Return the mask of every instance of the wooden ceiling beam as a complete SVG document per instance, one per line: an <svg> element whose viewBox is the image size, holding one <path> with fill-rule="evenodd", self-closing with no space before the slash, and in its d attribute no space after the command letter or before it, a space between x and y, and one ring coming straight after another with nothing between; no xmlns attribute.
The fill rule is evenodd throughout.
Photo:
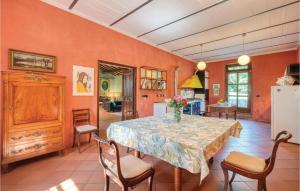
<svg viewBox="0 0 300 191"><path fill-rule="evenodd" d="M69 7L68 9L70 10L73 9L73 8L77 3L79 0L73 0L73 1Z"/></svg>

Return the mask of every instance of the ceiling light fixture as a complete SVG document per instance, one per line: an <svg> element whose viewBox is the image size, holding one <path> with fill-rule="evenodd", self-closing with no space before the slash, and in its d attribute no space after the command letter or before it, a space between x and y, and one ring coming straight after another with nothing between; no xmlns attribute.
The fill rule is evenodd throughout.
<svg viewBox="0 0 300 191"><path fill-rule="evenodd" d="M199 63L198 61L197 68L197 69L201 71L205 70L206 66L206 63L204 61L200 61ZM201 47L200 54L200 58L202 58L202 44L200 45Z"/></svg>
<svg viewBox="0 0 300 191"><path fill-rule="evenodd" d="M246 33L244 33L242 34L243 38L243 55L239 56L238 61L237 60L238 64L242 65L246 65L250 63L250 58L249 56L245 54L245 49L244 47L245 43L245 39Z"/></svg>

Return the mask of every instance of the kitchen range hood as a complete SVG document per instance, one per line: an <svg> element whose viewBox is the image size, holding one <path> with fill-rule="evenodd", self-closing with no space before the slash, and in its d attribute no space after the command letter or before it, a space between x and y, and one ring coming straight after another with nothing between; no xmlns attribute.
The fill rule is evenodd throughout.
<svg viewBox="0 0 300 191"><path fill-rule="evenodd" d="M196 74L194 75L190 78L187 79L181 86L182 89L187 88L192 89L199 88L203 88L203 87L197 75Z"/></svg>

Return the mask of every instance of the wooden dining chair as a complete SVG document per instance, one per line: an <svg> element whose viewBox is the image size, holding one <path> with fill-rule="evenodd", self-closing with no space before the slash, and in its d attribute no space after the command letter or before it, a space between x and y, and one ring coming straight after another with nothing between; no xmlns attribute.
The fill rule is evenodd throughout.
<svg viewBox="0 0 300 191"><path fill-rule="evenodd" d="M278 133L276 137L271 156L267 159L264 159L238 152L233 151L220 163L224 173L225 179L224 191L227 191L228 187L228 183L231 185L235 177L236 173L249 178L258 180L258 184L257 189L259 191L263 191L261 190L267 191L266 182L266 178L273 170L276 158L276 154L280 143L288 141L292 136L289 132L285 131L281 131L283 132ZM229 182L228 175L228 171L233 171L233 173L231 178Z"/></svg>
<svg viewBox="0 0 300 191"><path fill-rule="evenodd" d="M126 111L125 110L123 120L126 121L124 120L129 120L139 118L138 112L136 111ZM132 151L129 147L127 147L127 151L126 152L128 153Z"/></svg>
<svg viewBox="0 0 300 191"><path fill-rule="evenodd" d="M91 140L91 133L93 132L97 132L97 127L90 124L90 111L87 107L87 109L74 109L72 110L73 118L73 126L74 130L73 139L73 147L75 146L76 138L77 136L77 145L79 153L80 153L80 135L89 133L89 144Z"/></svg>
<svg viewBox="0 0 300 191"><path fill-rule="evenodd" d="M124 115L123 120L129 120L139 118L138 111L134 111L130 110L131 111L124 111Z"/></svg>
<svg viewBox="0 0 300 191"><path fill-rule="evenodd" d="M147 179L149 184L148 189L150 191L152 190L153 179L155 171L152 165L132 155L127 155L120 158L119 152L117 144L113 141L109 141L101 138L93 132L93 136L97 143L99 151L99 161L102 166L104 170L105 180L105 191L109 191L110 178L119 185L121 186L123 191L128 191L129 188L134 186L138 184Z"/></svg>

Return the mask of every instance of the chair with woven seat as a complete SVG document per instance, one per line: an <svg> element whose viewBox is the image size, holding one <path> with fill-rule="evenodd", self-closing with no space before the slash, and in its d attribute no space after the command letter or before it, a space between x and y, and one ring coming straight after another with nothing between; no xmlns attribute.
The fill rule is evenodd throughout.
<svg viewBox="0 0 300 191"><path fill-rule="evenodd" d="M72 110L73 118L73 126L74 130L73 139L73 147L75 146L76 138L76 134L77 136L77 144L78 150L80 153L80 135L89 133L89 144L91 140L91 133L93 132L97 132L97 127L93 125L91 125L90 120L90 111L87 107L87 109L74 109Z"/></svg>
<svg viewBox="0 0 300 191"><path fill-rule="evenodd" d="M120 158L119 152L117 144L113 141L109 141L101 138L93 132L93 136L97 143L99 151L99 161L102 166L104 170L105 180L105 191L109 190L110 179L113 179L117 184L121 186L123 191L128 191L129 188L134 186L138 184L147 179L148 179L149 183L148 190L151 191L152 189L152 184L155 171L151 164L149 164L138 158L132 155L128 155Z"/></svg>
<svg viewBox="0 0 300 191"><path fill-rule="evenodd" d="M267 159L264 159L257 157L234 151L229 154L221 163L221 166L224 173L225 179L224 191L227 191L229 183L231 185L235 177L236 173L249 178L258 180L258 184L257 189L259 191L263 191L261 190L267 191L266 182L266 178L273 170L276 158L276 154L280 143L285 142L285 143L293 136L289 132L285 131L281 131L283 132L278 133L276 137L271 156ZM233 173L231 178L229 182L228 171L234 172Z"/></svg>

